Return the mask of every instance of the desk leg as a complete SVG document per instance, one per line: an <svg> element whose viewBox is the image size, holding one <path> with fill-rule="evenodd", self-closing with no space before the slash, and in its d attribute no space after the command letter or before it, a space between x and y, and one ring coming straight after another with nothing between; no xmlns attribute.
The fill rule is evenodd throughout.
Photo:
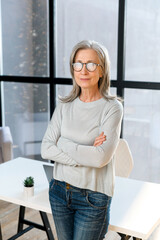
<svg viewBox="0 0 160 240"><path fill-rule="evenodd" d="M23 223L25 212L25 207L24 206L20 206L19 216L18 225L18 230L17 231L18 233L23 230Z"/></svg>
<svg viewBox="0 0 160 240"><path fill-rule="evenodd" d="M141 240L143 239L139 238L133 237L133 240Z"/></svg>
<svg viewBox="0 0 160 240"><path fill-rule="evenodd" d="M1 226L1 222L0 224L0 240L2 240L2 235Z"/></svg>
<svg viewBox="0 0 160 240"><path fill-rule="evenodd" d="M48 240L54 240L54 239L50 225L50 224L48 220L47 214L43 212L40 211L40 213L44 227L48 238Z"/></svg>
<svg viewBox="0 0 160 240"><path fill-rule="evenodd" d="M121 239L122 240L129 240L130 238L130 236L120 233L117 233L120 235Z"/></svg>
<svg viewBox="0 0 160 240"><path fill-rule="evenodd" d="M122 240L128 240L132 237L121 233L117 233L120 235L121 239ZM133 240L142 240L142 239L134 237L133 238L132 236Z"/></svg>
<svg viewBox="0 0 160 240"><path fill-rule="evenodd" d="M40 225L36 223L29 221L24 218L25 216L25 208L24 206L20 206L19 217L18 224L17 237L21 232L25 233L25 228L23 231L23 225L25 224L29 226L26 230L27 231L33 228L34 227L41 230L45 231L47 235L48 239L49 240L54 240L53 234L51 229L50 224L48 220L47 214L44 212L39 211L40 213L41 218L43 223L43 225Z"/></svg>

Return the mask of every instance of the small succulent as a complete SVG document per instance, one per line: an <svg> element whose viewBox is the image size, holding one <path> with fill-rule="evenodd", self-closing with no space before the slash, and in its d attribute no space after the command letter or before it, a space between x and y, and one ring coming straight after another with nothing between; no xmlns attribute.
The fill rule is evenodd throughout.
<svg viewBox="0 0 160 240"><path fill-rule="evenodd" d="M34 178L30 176L31 177L27 177L23 182L24 186L26 187L30 187L34 186Z"/></svg>

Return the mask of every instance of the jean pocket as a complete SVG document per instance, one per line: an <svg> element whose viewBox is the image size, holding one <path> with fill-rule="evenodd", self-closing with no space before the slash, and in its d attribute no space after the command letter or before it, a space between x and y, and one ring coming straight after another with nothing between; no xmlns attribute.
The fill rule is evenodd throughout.
<svg viewBox="0 0 160 240"><path fill-rule="evenodd" d="M92 191L87 191L86 194L86 199L88 203L91 207L99 209L103 209L107 208L111 199L111 197L106 195L106 194L101 193Z"/></svg>

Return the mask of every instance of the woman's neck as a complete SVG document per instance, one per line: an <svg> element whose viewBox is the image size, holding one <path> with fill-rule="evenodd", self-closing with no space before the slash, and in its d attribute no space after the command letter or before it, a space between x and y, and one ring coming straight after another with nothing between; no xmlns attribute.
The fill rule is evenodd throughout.
<svg viewBox="0 0 160 240"><path fill-rule="evenodd" d="M80 98L81 101L86 102L91 102L101 99L99 98L103 98L102 97L100 93L99 90L93 91L92 89L91 91L87 89L83 90L85 89L82 90L81 88L81 93L79 98Z"/></svg>

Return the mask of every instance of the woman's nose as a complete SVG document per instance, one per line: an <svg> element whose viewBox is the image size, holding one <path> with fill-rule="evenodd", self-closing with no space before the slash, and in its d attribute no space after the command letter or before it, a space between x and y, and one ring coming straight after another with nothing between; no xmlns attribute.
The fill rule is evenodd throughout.
<svg viewBox="0 0 160 240"><path fill-rule="evenodd" d="M86 68L86 64L84 64L82 69L81 72L83 74L87 74L88 72L88 70Z"/></svg>

